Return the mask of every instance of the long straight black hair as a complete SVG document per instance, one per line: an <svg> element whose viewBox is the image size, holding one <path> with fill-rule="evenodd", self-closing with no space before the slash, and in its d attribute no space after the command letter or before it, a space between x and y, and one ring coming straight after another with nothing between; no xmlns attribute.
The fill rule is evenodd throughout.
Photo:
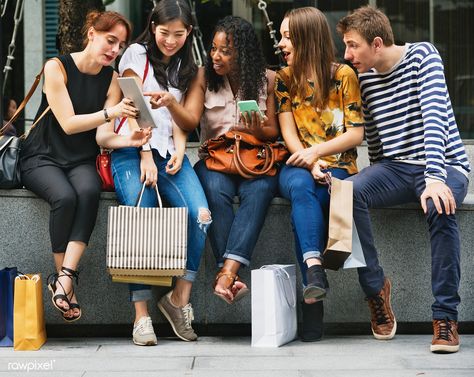
<svg viewBox="0 0 474 377"><path fill-rule="evenodd" d="M182 21L186 28L192 27L192 15L191 10L186 0L161 0L152 11L148 19L146 28L143 32L134 42L139 43L145 46L149 60L153 68L155 77L159 84L168 91L168 84L182 91L186 91L192 78L194 77L197 71L197 67L194 61L192 53L192 32L187 36L186 41L182 48L173 56L172 56L168 65L162 61L163 55L156 45L155 36L153 32L153 26L163 25L169 22L177 20Z"/></svg>

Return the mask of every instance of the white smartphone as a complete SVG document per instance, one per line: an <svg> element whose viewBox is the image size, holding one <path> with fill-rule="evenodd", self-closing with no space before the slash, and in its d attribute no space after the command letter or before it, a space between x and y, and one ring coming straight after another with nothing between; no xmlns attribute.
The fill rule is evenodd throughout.
<svg viewBox="0 0 474 377"><path fill-rule="evenodd" d="M242 114L248 113L249 118L251 115L251 111L255 111L259 114L261 118L265 118L263 113L259 108L257 102L254 100L246 100L244 101L238 101L238 105L239 109Z"/></svg>
<svg viewBox="0 0 474 377"><path fill-rule="evenodd" d="M140 113L139 117L137 118L137 122L141 128L145 128L152 127L156 127L152 116L150 110L145 102L145 98L142 93L140 88L137 83L133 77L119 77L118 80L119 85L125 97L132 99L135 107L139 109Z"/></svg>

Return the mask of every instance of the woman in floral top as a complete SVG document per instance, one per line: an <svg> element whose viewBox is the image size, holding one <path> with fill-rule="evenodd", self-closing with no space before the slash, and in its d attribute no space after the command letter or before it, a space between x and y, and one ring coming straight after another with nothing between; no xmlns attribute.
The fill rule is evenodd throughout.
<svg viewBox="0 0 474 377"><path fill-rule="evenodd" d="M357 172L356 160L357 154L355 147L361 143L364 134L359 85L354 71L346 65L335 63L334 45L326 18L320 11L310 6L288 11L280 27L282 38L279 44L288 66L276 73L276 88L277 112L283 138L292 155L280 174L279 182L281 195L292 201L292 220L295 236L295 247L303 278L303 325L301 336L303 341L317 341L322 337L323 304L321 300L326 295L328 284L325 272L321 265L323 252L326 245L329 199L328 189L325 182L325 173L330 172L332 176L343 179Z"/></svg>

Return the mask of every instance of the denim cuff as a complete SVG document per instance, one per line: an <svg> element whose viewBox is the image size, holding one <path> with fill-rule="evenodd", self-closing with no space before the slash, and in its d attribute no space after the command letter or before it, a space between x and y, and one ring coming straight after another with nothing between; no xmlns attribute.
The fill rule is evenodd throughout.
<svg viewBox="0 0 474 377"><path fill-rule="evenodd" d="M132 302L143 301L147 301L152 299L152 291L150 287L149 289L131 290L130 291L130 301Z"/></svg>
<svg viewBox="0 0 474 377"><path fill-rule="evenodd" d="M236 261L239 262L247 267L250 265L250 261L247 259L239 255L233 254L229 251L228 251L224 254L223 258L226 259L231 259Z"/></svg>
<svg viewBox="0 0 474 377"><path fill-rule="evenodd" d="M194 282L197 276L197 272L196 271L186 270L184 276L179 276L178 279L180 279L188 281L192 283Z"/></svg>
<svg viewBox="0 0 474 377"><path fill-rule="evenodd" d="M312 258L316 258L322 261L323 259L322 255L320 251L307 251L303 253L303 260L305 263L308 259Z"/></svg>

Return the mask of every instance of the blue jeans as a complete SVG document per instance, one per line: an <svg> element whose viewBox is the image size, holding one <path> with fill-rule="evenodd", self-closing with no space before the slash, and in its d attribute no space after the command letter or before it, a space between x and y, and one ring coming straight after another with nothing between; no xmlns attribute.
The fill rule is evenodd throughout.
<svg viewBox="0 0 474 377"><path fill-rule="evenodd" d="M222 173L216 171L208 170L203 160L199 160L194 167L207 197L213 217L213 222L209 229L209 238L218 266L222 266L225 259L231 259L239 262L246 266L249 265L252 253L263 225L269 204L277 192L278 176L264 176L253 179L245 179L240 176ZM234 214L233 201L235 195L239 196L240 205Z"/></svg>
<svg viewBox="0 0 474 377"><path fill-rule="evenodd" d="M289 165L285 165L280 172L279 185L281 195L291 201L291 218L295 241L295 251L302 275L304 285L307 285L306 276L307 266L305 262L310 258L317 258L322 259L322 254L326 246L327 240L328 219L330 196L328 190L328 186L317 183L307 169L296 167ZM345 169L335 168L328 169L334 177L341 179L346 179L349 175Z"/></svg>
<svg viewBox="0 0 474 377"><path fill-rule="evenodd" d="M198 179L187 157L184 157L181 170L176 175L170 175L165 172L165 168L170 156L163 158L154 150L152 150L154 160L158 170L158 186L160 194L165 202L173 207L188 207L188 241L186 273L183 279L193 282L198 270L210 221L205 222L200 220L200 215L204 211L209 212L207 201ZM140 180L140 155L137 148L124 148L112 151L112 170L117 198L120 203L126 205L135 205L142 187ZM151 298L151 289L150 285L130 284L131 301L143 301ZM146 187L141 203L141 207L158 207L156 192L150 187Z"/></svg>
<svg viewBox="0 0 474 377"><path fill-rule="evenodd" d="M374 242L368 208L383 206L389 206L412 202L418 202L426 186L424 176L425 166L413 165L389 160L385 160L364 169L358 174L348 179L354 183L354 220L357 227L367 266L358 269L360 285L368 297L376 295L382 289L384 278L384 272L378 261L377 252ZM460 302L460 298L458 293L460 277L460 241L459 230L455 215L438 214L432 200L430 198L427 203L428 210L425 216L429 227L431 246L431 259L432 290L435 300L432 306L433 319L444 319L457 320L457 307ZM468 180L464 175L450 166L446 166L447 176L446 183L453 193L457 206L460 206L467 192Z"/></svg>

